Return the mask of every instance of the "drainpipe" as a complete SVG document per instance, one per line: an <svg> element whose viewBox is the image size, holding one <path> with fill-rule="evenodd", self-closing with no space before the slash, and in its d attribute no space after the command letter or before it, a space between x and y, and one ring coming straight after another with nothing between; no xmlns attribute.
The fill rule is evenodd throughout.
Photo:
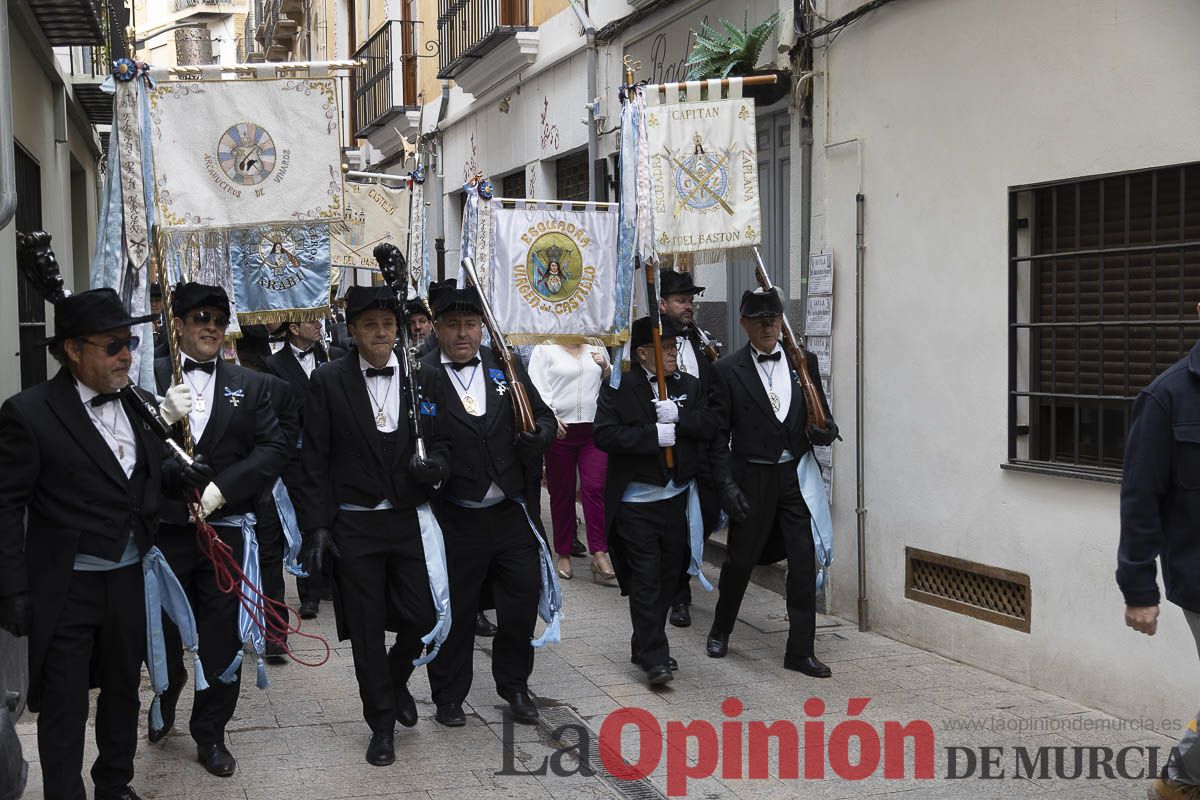
<svg viewBox="0 0 1200 800"><path fill-rule="evenodd" d="M4 229L11 221L16 212L17 200L15 173L14 142L10 57L9 17L6 0L0 0L0 230Z"/></svg>
<svg viewBox="0 0 1200 800"><path fill-rule="evenodd" d="M865 197L861 190L856 195L856 382L856 475L857 493L856 502L858 565L858 617L859 631L869 631L869 602L866 592L866 528L864 418L864 306L865 230Z"/></svg>
<svg viewBox="0 0 1200 800"><path fill-rule="evenodd" d="M598 57L595 38L595 27L586 10L579 0L570 0L570 4L582 27L586 40L587 55L586 68L587 91L588 95L587 108L588 141L587 147L589 182L589 201L597 201L597 189L595 177L595 165L598 155L598 136L596 122L596 117L598 110L598 94L597 85Z"/></svg>

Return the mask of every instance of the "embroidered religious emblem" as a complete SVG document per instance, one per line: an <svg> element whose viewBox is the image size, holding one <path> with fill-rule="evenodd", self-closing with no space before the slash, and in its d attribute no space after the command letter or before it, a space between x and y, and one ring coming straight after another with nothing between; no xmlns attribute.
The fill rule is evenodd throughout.
<svg viewBox="0 0 1200 800"><path fill-rule="evenodd" d="M773 410L777 412L781 409L781 401L778 395L773 390L768 393L768 398Z"/></svg>
<svg viewBox="0 0 1200 800"><path fill-rule="evenodd" d="M242 186L253 186L265 181L275 168L276 160L276 145L268 132L254 123L242 122L228 128L221 137L217 145L217 156L222 169L231 181Z"/></svg>
<svg viewBox="0 0 1200 800"><path fill-rule="evenodd" d="M479 410L478 403L472 395L468 394L464 394L462 397L462 401L465 409L471 416L479 416Z"/></svg>

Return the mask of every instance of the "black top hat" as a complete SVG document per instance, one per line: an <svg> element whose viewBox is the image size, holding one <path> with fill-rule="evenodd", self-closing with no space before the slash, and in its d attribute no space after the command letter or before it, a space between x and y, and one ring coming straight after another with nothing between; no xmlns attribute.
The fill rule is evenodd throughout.
<svg viewBox="0 0 1200 800"><path fill-rule="evenodd" d="M427 317L431 316L430 312L424 301L420 298L414 298L407 302L405 310L407 315L423 315Z"/></svg>
<svg viewBox="0 0 1200 800"><path fill-rule="evenodd" d="M445 313L463 312L483 315L483 304L482 299L477 288L472 285L458 290L456 280L449 279L443 282L431 284L429 291L429 300L434 319Z"/></svg>
<svg viewBox="0 0 1200 800"><path fill-rule="evenodd" d="M156 282L150 284L150 297L162 299L162 292L161 285Z"/></svg>
<svg viewBox="0 0 1200 800"><path fill-rule="evenodd" d="M740 303L740 317L747 318L774 316L779 316L783 314L783 302L777 286L768 291L761 289L747 290L743 293Z"/></svg>
<svg viewBox="0 0 1200 800"><path fill-rule="evenodd" d="M643 346L651 345L652 339L653 323L650 317L646 316L635 320L632 326L630 344L631 351ZM662 324L662 339L672 338L680 335L667 317L663 316L661 320Z"/></svg>
<svg viewBox="0 0 1200 800"><path fill-rule="evenodd" d="M172 291L172 311L175 317L182 317L192 310L201 307L212 307L221 311L227 316L231 315L229 298L224 288L220 287L192 282L180 283Z"/></svg>
<svg viewBox="0 0 1200 800"><path fill-rule="evenodd" d="M396 313L400 307L392 290L384 286L369 287L365 286L353 286L348 289L345 297L347 322L353 322L356 317L365 311L377 309L386 310Z"/></svg>
<svg viewBox="0 0 1200 800"><path fill-rule="evenodd" d="M151 321L157 317L152 314L132 318L122 305L116 292L110 288L99 288L78 293L59 300L54 307L55 335L45 340L43 344L55 344L69 339L119 328L123 328Z"/></svg>
<svg viewBox="0 0 1200 800"><path fill-rule="evenodd" d="M661 269L660 274L660 283L659 294L662 298L672 294L687 294L692 295L704 292L705 287L695 285L693 275L689 273L681 273L668 269Z"/></svg>

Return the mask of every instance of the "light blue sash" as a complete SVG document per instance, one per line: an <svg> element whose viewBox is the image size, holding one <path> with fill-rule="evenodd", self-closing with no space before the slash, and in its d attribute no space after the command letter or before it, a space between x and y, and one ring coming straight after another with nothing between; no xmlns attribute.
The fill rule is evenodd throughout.
<svg viewBox="0 0 1200 800"><path fill-rule="evenodd" d="M687 574L696 576L701 586L708 592L714 588L702 572L704 538L703 537L703 521L700 506L697 484L693 478L685 487L677 486L672 479L665 487L634 481L627 486L622 495L622 502L639 503L657 502L675 497L684 491L688 491L686 515L689 531L690 561Z"/></svg>
<svg viewBox="0 0 1200 800"><path fill-rule="evenodd" d="M541 551L541 590L539 600L539 616L548 624L541 637L532 641L532 647L540 648L548 644L558 644L561 640L561 622L563 618L562 608L563 604L562 593L552 558L547 545L530 516L524 498L513 498L522 508Z"/></svg>
<svg viewBox="0 0 1200 800"><path fill-rule="evenodd" d="M827 581L827 569L832 563L834 555L833 542L833 527L830 507L820 468L812 451L808 450L800 460L797 470L797 475L800 488L811 517L811 526L817 570L815 591L820 591Z"/></svg>
<svg viewBox="0 0 1200 800"><path fill-rule="evenodd" d="M229 684L239 680L244 651L253 653L257 664L257 687L262 690L269 686L263 656L265 645L265 623L260 603L264 602L261 589L261 575L255 529L256 519L254 514L229 516L209 521L209 525L240 528L243 536L243 555L241 567L245 578L242 588L243 598L239 598L238 627L243 648L238 651L231 663L217 679L222 683Z"/></svg>
<svg viewBox="0 0 1200 800"><path fill-rule="evenodd" d="M272 494L281 523L286 543L286 549L284 553L284 565L287 572L299 578L308 578L308 573L296 562L302 543L302 539L298 524L296 512L285 485L281 478L276 480L272 490Z"/></svg>
<svg viewBox="0 0 1200 800"><path fill-rule="evenodd" d="M183 646L192 653L195 688L199 692L208 688L198 650L199 643L195 619L185 592L159 549L153 546L142 559L146 621L146 661L154 695L150 712L151 726L158 730L163 727L160 697L169 685L162 617L164 611L179 630Z"/></svg>
<svg viewBox="0 0 1200 800"><path fill-rule="evenodd" d="M415 508L417 512L431 593L437 617L435 627L420 640L429 647L426 654L413 660L414 667L426 664L435 658L450 632L452 621L447 565L443 534L437 519L427 502Z"/></svg>

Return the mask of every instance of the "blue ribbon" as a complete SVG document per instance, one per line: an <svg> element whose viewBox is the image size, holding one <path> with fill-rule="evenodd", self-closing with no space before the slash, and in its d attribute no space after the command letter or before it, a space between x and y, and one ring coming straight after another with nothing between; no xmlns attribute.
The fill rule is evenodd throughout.
<svg viewBox="0 0 1200 800"><path fill-rule="evenodd" d="M620 148L622 155L620 162L621 202L619 212L616 270L616 301L613 328L614 332L628 330L631 323L633 295L633 284L636 263L635 254L636 222L638 213L651 213L651 209L639 209L637 205L636 176L639 145L639 128L644 122L645 109L631 98L622 107L621 115ZM621 370L614 367L609 383L615 388L620 384Z"/></svg>
<svg viewBox="0 0 1200 800"><path fill-rule="evenodd" d="M697 482L693 479L685 486L677 486L672 479L665 487L635 481L628 484L622 495L621 502L642 503L657 502L678 496L682 492L687 491L686 517L689 530L689 544L690 558L688 574L696 576L701 586L707 591L712 591L713 587L702 571L704 538L703 537L703 521L701 512Z"/></svg>
<svg viewBox="0 0 1200 800"><path fill-rule="evenodd" d="M415 508L417 512L431 593L437 617L435 627L420 640L427 646L426 654L413 660L413 667L425 665L435 658L450 632L452 621L447 565L443 533L430 505L426 503Z"/></svg>
<svg viewBox="0 0 1200 800"><path fill-rule="evenodd" d="M278 515L280 519L286 544L286 548L284 552L284 565L287 572L299 578L308 578L308 573L296 562L302 543L302 537L298 525L297 515L289 494L281 478L276 480L272 489L272 493Z"/></svg>
<svg viewBox="0 0 1200 800"><path fill-rule="evenodd" d="M529 513L528 508L523 498L514 498L524 512L533 534L541 550L540 571L541 589L539 599L539 616L548 624L541 637L532 641L532 647L540 648L548 644L555 644L561 642L561 627L563 602L561 589L555 569L554 563L546 543Z"/></svg>
<svg viewBox="0 0 1200 800"><path fill-rule="evenodd" d="M797 475L801 491L811 516L811 527L817 571L815 591L819 591L826 584L828 569L834 559L833 536L833 526L830 507L820 468L812 451L810 449L800 460L797 469Z"/></svg>
<svg viewBox="0 0 1200 800"><path fill-rule="evenodd" d="M221 683L230 684L239 680L244 651L252 653L256 660L257 668L256 686L261 690L269 686L263 657L265 646L265 622L260 608L247 608L247 603L239 602L238 629L243 646L226 669L218 678ZM243 539L242 571L245 577L241 591L248 598L261 597L261 574L258 555L258 545L255 532L256 518L254 514L229 516L209 521L209 525L241 528Z"/></svg>
<svg viewBox="0 0 1200 800"><path fill-rule="evenodd" d="M199 656L199 646L196 622L185 592L159 549L153 546L142 558L146 621L146 661L154 695L150 711L151 725L156 729L163 728L160 696L169 686L166 649L161 615L165 612L179 630L183 645L193 656L195 689L199 692L208 688Z"/></svg>

